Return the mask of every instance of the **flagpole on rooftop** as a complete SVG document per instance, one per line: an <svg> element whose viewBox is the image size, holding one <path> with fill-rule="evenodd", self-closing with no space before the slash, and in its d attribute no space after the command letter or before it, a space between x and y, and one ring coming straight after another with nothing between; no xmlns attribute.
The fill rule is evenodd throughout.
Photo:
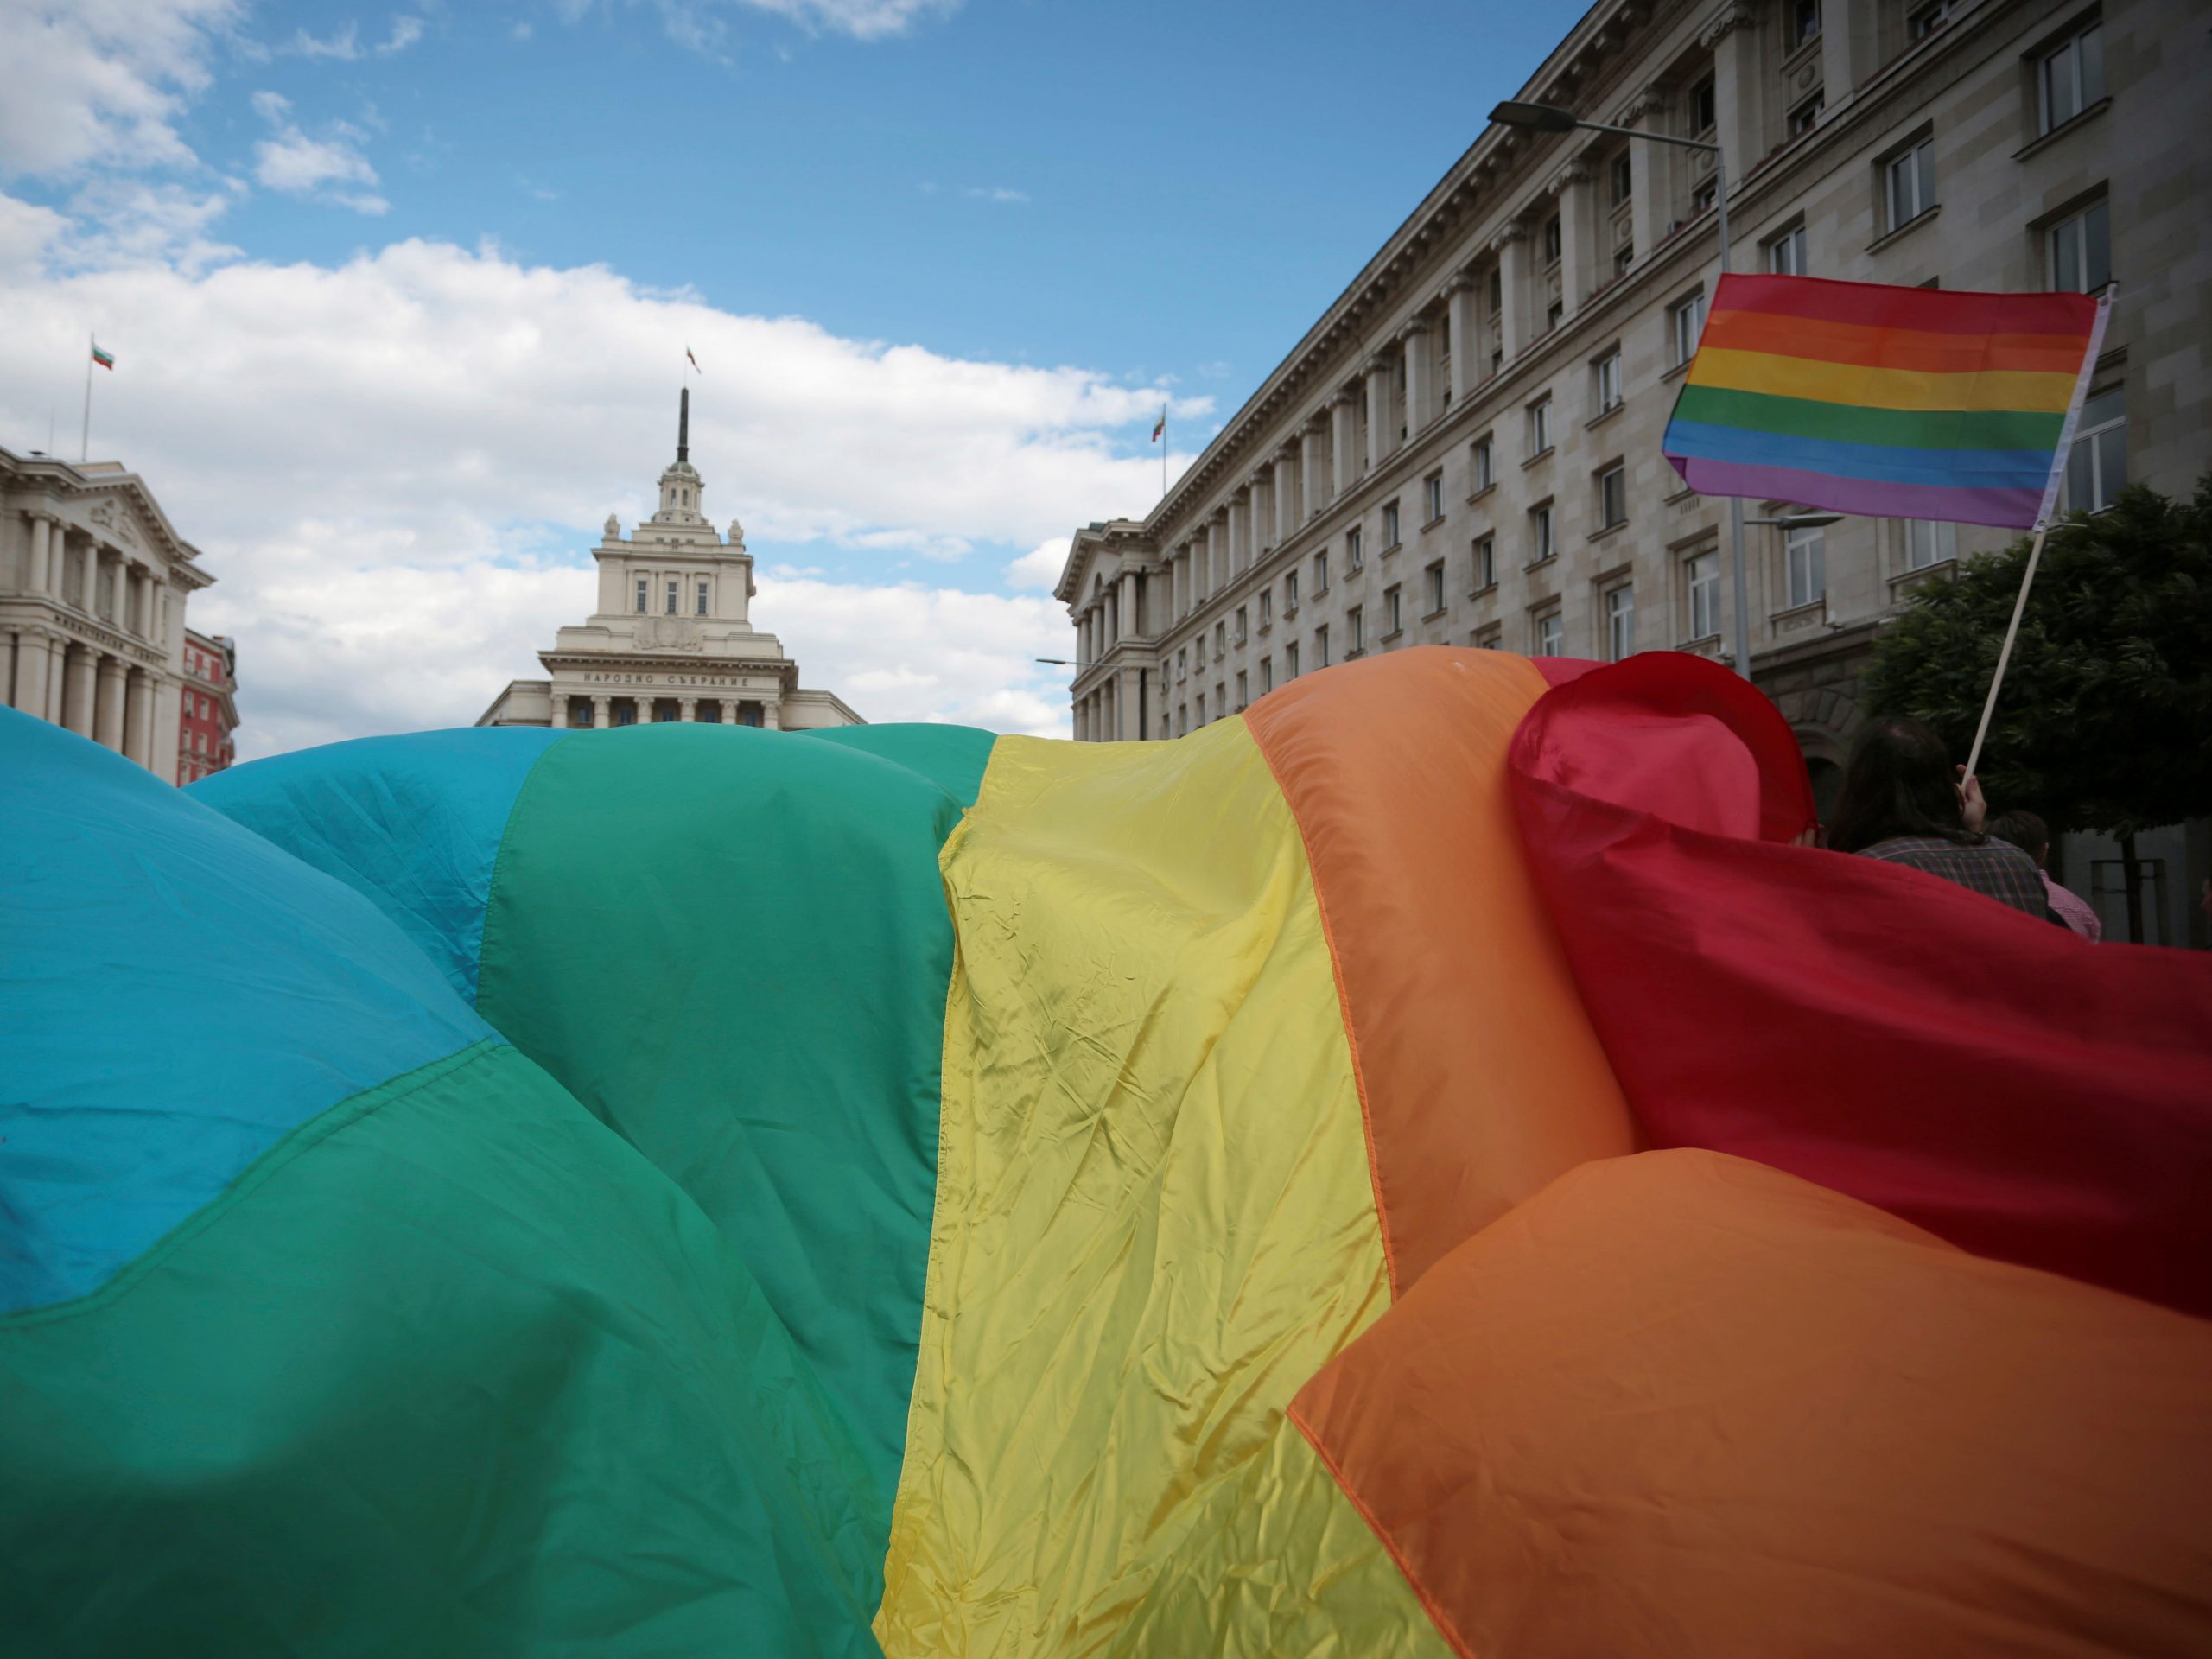
<svg viewBox="0 0 2212 1659"><path fill-rule="evenodd" d="M88 334L88 353L86 366L86 381L83 406L83 420L80 435L80 465L89 459L89 408L92 380L91 372L97 351L96 334Z"/></svg>

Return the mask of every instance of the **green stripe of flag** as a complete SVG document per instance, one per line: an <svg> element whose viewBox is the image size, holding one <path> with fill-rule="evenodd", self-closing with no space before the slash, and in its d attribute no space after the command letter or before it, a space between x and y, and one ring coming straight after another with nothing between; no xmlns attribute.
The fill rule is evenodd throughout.
<svg viewBox="0 0 2212 1659"><path fill-rule="evenodd" d="M2063 423L2063 413L2001 410L1970 411L1911 411L1874 409L1722 388L1693 385L1684 387L1674 411L1675 418L1795 437L1823 439L1911 448L2020 450L2050 450L2056 448Z"/></svg>

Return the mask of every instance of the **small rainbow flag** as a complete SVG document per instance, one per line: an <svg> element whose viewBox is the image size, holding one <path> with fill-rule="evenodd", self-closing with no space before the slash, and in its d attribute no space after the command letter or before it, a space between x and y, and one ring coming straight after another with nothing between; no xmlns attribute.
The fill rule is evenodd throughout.
<svg viewBox="0 0 2212 1659"><path fill-rule="evenodd" d="M2017 295L1925 289L1791 276L1723 275L1662 446L1688 486L1700 493L1782 501L1854 514L2026 527L2049 518L2108 313L2109 298L2069 293Z"/></svg>

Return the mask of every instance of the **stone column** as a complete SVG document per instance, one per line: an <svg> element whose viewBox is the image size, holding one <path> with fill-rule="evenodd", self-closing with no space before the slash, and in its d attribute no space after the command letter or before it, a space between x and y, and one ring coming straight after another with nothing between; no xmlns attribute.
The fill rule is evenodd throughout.
<svg viewBox="0 0 2212 1659"><path fill-rule="evenodd" d="M1825 8L1821 45L1823 118L1832 117L1878 69L1877 8L1863 0L1836 0ZM1739 38L1745 41L1734 65L1739 85L1756 79L1758 30L1745 5L1737 4L1713 21L1713 29L1722 29L1724 17L1734 25L1732 33L1722 35L1721 46ZM1727 152L1736 177L1747 175L1749 162L1737 161L1738 150ZM1724 101L1719 107L1725 143L1729 129L1728 108ZM1718 62L1716 66L1716 99L1726 97Z"/></svg>
<svg viewBox="0 0 2212 1659"><path fill-rule="evenodd" d="M1274 490L1274 545L1280 547L1292 539L1301 519L1296 498L1297 460L1302 443L1295 438L1280 447L1275 458L1273 478Z"/></svg>
<svg viewBox="0 0 2212 1659"><path fill-rule="evenodd" d="M1529 339L1529 238L1526 226L1516 221L1502 228L1491 242L1490 249L1497 260L1501 283L1501 345L1505 363L1510 365L1527 346Z"/></svg>
<svg viewBox="0 0 2212 1659"><path fill-rule="evenodd" d="M762 703L762 725L765 729L780 729L779 701L764 698Z"/></svg>
<svg viewBox="0 0 2212 1659"><path fill-rule="evenodd" d="M1667 222L1667 172L1674 146L1630 140L1627 148L1630 168L1630 221L1636 266L1647 262L1660 245ZM1663 125L1665 99L1662 90L1655 85L1638 92L1615 117L1614 125L1656 130Z"/></svg>
<svg viewBox="0 0 2212 1659"><path fill-rule="evenodd" d="M1125 571L1120 578L1121 591L1118 609L1125 638L1142 637L1144 631L1137 596L1137 575L1133 571Z"/></svg>
<svg viewBox="0 0 2212 1659"><path fill-rule="evenodd" d="M1331 403L1332 468L1332 500L1339 499L1351 488L1357 475L1355 393L1345 388L1336 394Z"/></svg>
<svg viewBox="0 0 2212 1659"><path fill-rule="evenodd" d="M1249 569L1257 563L1264 552L1274 546L1277 538L1272 529L1276 517L1274 509L1274 493L1271 482L1264 483L1255 472L1249 486L1248 520L1249 527L1245 567Z"/></svg>
<svg viewBox="0 0 2212 1659"><path fill-rule="evenodd" d="M593 724L594 728L607 729L611 724L611 696L595 695L591 697L594 712Z"/></svg>
<svg viewBox="0 0 2212 1659"><path fill-rule="evenodd" d="M1300 524L1303 524L1316 518L1331 496L1331 481L1328 453L1329 433L1327 417L1325 411L1312 419L1300 432Z"/></svg>
<svg viewBox="0 0 2212 1659"><path fill-rule="evenodd" d="M1721 8L1700 36L1713 52L1716 138L1724 148L1732 184L1739 185L1768 151L1770 124L1765 120L1766 80L1760 61L1760 32L1750 6L1738 3ZM1870 26L1876 9L1870 0L1857 4L1830 0L1825 8L1822 42L1825 107L1831 111L1842 102L1850 87L1875 67L1870 60L1854 71L1847 48L1839 65L1837 48L1847 48L1853 35L1851 13L1863 13ZM1707 158L1694 152L1685 152L1686 157L1700 163ZM1696 176L1708 175L1702 167Z"/></svg>
<svg viewBox="0 0 2212 1659"><path fill-rule="evenodd" d="M697 699L691 697L679 698L679 721L685 723L696 723Z"/></svg>
<svg viewBox="0 0 2212 1659"><path fill-rule="evenodd" d="M1573 319L1596 285L1596 258L1591 199L1591 170L1580 160L1562 168L1553 181L1561 231L1560 281L1564 321Z"/></svg>
<svg viewBox="0 0 2212 1659"><path fill-rule="evenodd" d="M49 677L47 700L48 719L54 723L66 727L66 690L68 675L69 645L66 639L57 636L49 648Z"/></svg>
<svg viewBox="0 0 2212 1659"><path fill-rule="evenodd" d="M1469 273L1457 272L1445 285L1450 346L1450 403L1453 410L1463 406L1475 387L1486 378L1485 353L1478 322L1478 283Z"/></svg>
<svg viewBox="0 0 2212 1659"><path fill-rule="evenodd" d="M18 634L13 705L23 713L42 719L54 719L60 710L49 709L48 690L51 671L52 641L42 630L27 629Z"/></svg>
<svg viewBox="0 0 2212 1659"><path fill-rule="evenodd" d="M67 646L63 722L68 730L90 739L93 734L94 705L98 655L87 645L73 642Z"/></svg>
<svg viewBox="0 0 2212 1659"><path fill-rule="evenodd" d="M550 725L553 729L566 729L569 723L569 697L556 689L551 697Z"/></svg>
<svg viewBox="0 0 2212 1659"><path fill-rule="evenodd" d="M52 582L48 575L52 529L51 521L42 515L33 514L30 518L29 562L27 572L27 592L31 594L48 594L58 589L58 582Z"/></svg>
<svg viewBox="0 0 2212 1659"><path fill-rule="evenodd" d="M150 674L143 667L130 666L124 693L124 751L127 758L152 770L152 708L155 689Z"/></svg>
<svg viewBox="0 0 2212 1659"><path fill-rule="evenodd" d="M1248 505L1243 493L1230 496L1225 512L1226 567L1221 586L1226 587L1229 580L1243 569L1249 561L1251 543Z"/></svg>
<svg viewBox="0 0 2212 1659"><path fill-rule="evenodd" d="M1406 427L1408 441L1420 433L1434 416L1430 332L1427 319L1416 316L1407 323L1397 336L1403 355L1406 390Z"/></svg>
<svg viewBox="0 0 2212 1659"><path fill-rule="evenodd" d="M124 695L127 665L119 658L102 654L98 660L95 719L93 735L96 741L119 753L124 748Z"/></svg>
<svg viewBox="0 0 2212 1659"><path fill-rule="evenodd" d="M632 698L635 707L635 723L642 726L652 723L654 696L649 692L635 694Z"/></svg>
<svg viewBox="0 0 2212 1659"><path fill-rule="evenodd" d="M1367 425L1366 472L1370 474L1380 469L1382 461L1395 448L1395 434L1390 428L1390 384L1392 364L1389 353L1378 353L1369 359L1364 369Z"/></svg>

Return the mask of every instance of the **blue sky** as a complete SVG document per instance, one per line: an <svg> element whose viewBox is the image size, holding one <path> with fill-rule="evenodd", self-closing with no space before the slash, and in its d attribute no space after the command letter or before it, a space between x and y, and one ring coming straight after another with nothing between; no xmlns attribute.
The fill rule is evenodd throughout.
<svg viewBox="0 0 2212 1659"><path fill-rule="evenodd" d="M633 514L668 447L668 409L687 341L704 365L696 446L715 516L743 515L764 575L758 620L870 715L1058 730L1065 702L1033 654L1065 654L1066 626L1045 592L1065 533L1084 519L1147 507L1159 487L1150 418L1172 397L1176 454L1200 448L1573 22L1572 9L1404 3L1180 6L974 0L790 0L359 7L226 0L35 0L0 18L0 47L38 90L0 111L0 297L26 325L0 344L0 443L41 445L52 410L76 411L86 327L122 355L98 391L95 447L137 466L224 578L195 611L240 637L250 753L358 731L463 721L588 600L586 551L606 511ZM404 659L405 692L363 669Z"/></svg>

